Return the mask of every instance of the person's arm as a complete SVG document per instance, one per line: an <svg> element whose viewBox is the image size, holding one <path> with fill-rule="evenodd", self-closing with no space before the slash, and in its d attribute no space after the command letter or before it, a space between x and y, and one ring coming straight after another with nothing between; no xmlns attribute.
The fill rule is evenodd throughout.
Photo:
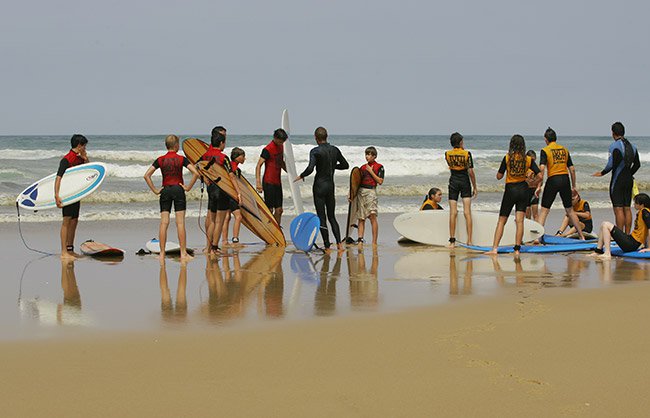
<svg viewBox="0 0 650 418"><path fill-rule="evenodd" d="M241 205L242 200L241 193L237 179L237 177L233 171L228 157L225 157L223 163L224 168L225 168L229 175L231 181L237 194L237 200L240 205Z"/></svg>
<svg viewBox="0 0 650 418"><path fill-rule="evenodd" d="M199 173L198 171L193 164L189 163L189 162L185 157L184 163L185 167L193 174L192 180L191 178L189 185L185 186L183 186L184 190L189 192L199 177Z"/></svg>
<svg viewBox="0 0 650 418"><path fill-rule="evenodd" d="M531 161L530 170L534 173L534 177L532 179L529 183L529 185L535 186L541 183L543 174L542 173L540 169L535 162L536 161Z"/></svg>
<svg viewBox="0 0 650 418"><path fill-rule="evenodd" d="M476 183L476 179L475 174L473 168L469 168L468 171L468 172L470 179L472 185L473 193L472 197L476 197L478 193L478 191Z"/></svg>
<svg viewBox="0 0 650 418"><path fill-rule="evenodd" d="M497 180L501 180L503 178L505 171L506 173L507 166L506 161L506 157L504 156L502 160L499 168L496 174L496 178Z"/></svg>
<svg viewBox="0 0 650 418"><path fill-rule="evenodd" d="M577 193L576 174L574 165L569 167L570 179L571 177L572 191L573 193Z"/></svg>
<svg viewBox="0 0 650 418"><path fill-rule="evenodd" d="M617 148L611 149L614 147L614 143L610 146L608 160L604 169L598 172L593 173L592 176L597 177L601 177L608 173L620 162L621 156L620 150L616 149Z"/></svg>
<svg viewBox="0 0 650 418"><path fill-rule="evenodd" d="M86 152L85 146L78 154L78 156L82 159L84 163L88 163L89 161L89 159L87 155L87 150Z"/></svg>
<svg viewBox="0 0 650 418"><path fill-rule="evenodd" d="M309 163L307 167L293 182L301 180L310 175L313 171L316 165L316 156L317 148L310 150L310 152Z"/></svg>
<svg viewBox="0 0 650 418"><path fill-rule="evenodd" d="M256 188L259 194L263 192L263 190L261 176L261 168L263 164L264 164L266 160L262 157L261 156L258 160L255 171L256 179Z"/></svg>
<svg viewBox="0 0 650 418"><path fill-rule="evenodd" d="M349 168L349 164L342 154L338 148L337 149L337 163L335 167L335 169L342 170L348 169Z"/></svg>
<svg viewBox="0 0 650 418"><path fill-rule="evenodd" d="M642 217L646 226L646 227L650 227L650 213L648 213L648 211L643 210ZM650 233L648 234L647 235L646 240L644 244L644 248L639 252L646 252L650 251Z"/></svg>
<svg viewBox="0 0 650 418"><path fill-rule="evenodd" d="M150 189L154 194L158 195L162 192L162 188L157 188L155 187L151 178L153 174L157 168L153 165L151 165L147 170L144 175L144 179Z"/></svg>
<svg viewBox="0 0 650 418"><path fill-rule="evenodd" d="M632 175L633 175L637 172L641 165L640 162L639 155L637 150L635 150L635 157L632 165L630 169Z"/></svg>
<svg viewBox="0 0 650 418"><path fill-rule="evenodd" d="M60 162L55 181L54 188L54 192L56 205L59 209L63 207L62 202L59 196L60 186L62 177L67 169L70 165L67 159L63 158Z"/></svg>
<svg viewBox="0 0 650 418"><path fill-rule="evenodd" d="M372 168L367 164L363 167L365 167L365 169L371 176L379 185L382 185L384 180L384 168L382 165L379 170L379 174L376 174Z"/></svg>
<svg viewBox="0 0 650 418"><path fill-rule="evenodd" d="M542 175L541 180L535 191L535 196L538 197L541 191L543 184L543 178L546 166L547 161L547 157L545 151L542 149L540 152L540 161L539 168L540 172Z"/></svg>

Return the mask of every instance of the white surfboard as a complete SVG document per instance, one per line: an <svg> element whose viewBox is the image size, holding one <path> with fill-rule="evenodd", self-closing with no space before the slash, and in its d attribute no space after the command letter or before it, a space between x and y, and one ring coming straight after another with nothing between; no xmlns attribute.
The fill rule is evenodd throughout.
<svg viewBox="0 0 650 418"><path fill-rule="evenodd" d="M165 253L170 255L173 254L180 254L180 245L173 241L167 241L165 247ZM150 240L146 243L146 247L151 253L158 254L160 253L160 243L158 239L155 238Z"/></svg>
<svg viewBox="0 0 650 418"><path fill-rule="evenodd" d="M61 199L64 206L70 205L79 201L93 193L101 184L106 177L107 171L105 164L98 162L92 162L72 167L67 169L62 177L59 193ZM56 208L56 203L54 193L54 186L57 174L53 173L31 185L18 195L17 200L19 207L26 209L35 211Z"/></svg>
<svg viewBox="0 0 650 418"><path fill-rule="evenodd" d="M396 230L404 237L423 244L442 246L448 245L449 233L449 211L429 210L401 214L395 218L393 223ZM492 246L498 217L498 213L472 211L473 235L473 245ZM523 243L532 241L543 235L544 229L539 223L526 219L524 223ZM510 216L505 226L503 235L500 245L514 245L516 228L514 216ZM456 233L456 240L463 243L467 243L467 237L465 219L463 213L459 211L457 220Z"/></svg>
<svg viewBox="0 0 650 418"><path fill-rule="evenodd" d="M293 201L296 211L296 215L304 213L304 209L299 187L299 185L293 181L297 178L297 174L294 156L290 137L284 144L285 164L289 179L289 183ZM290 128L288 110L284 108L282 115L281 127L286 131L289 136L290 133Z"/></svg>

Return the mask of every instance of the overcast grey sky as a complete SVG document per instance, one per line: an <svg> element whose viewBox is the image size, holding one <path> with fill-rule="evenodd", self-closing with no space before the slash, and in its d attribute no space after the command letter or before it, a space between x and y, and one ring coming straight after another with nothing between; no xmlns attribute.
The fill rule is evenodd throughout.
<svg viewBox="0 0 650 418"><path fill-rule="evenodd" d="M269 133L279 125L281 110L289 107L293 133L309 133L320 124L336 134L445 134L457 130L470 134L540 133L550 124L561 134L607 134L612 121L623 120L630 135L650 135L650 6L645 1L408 1L363 0L296 1L136 1L40 1L4 2L0 16L0 134L68 134L79 131L90 134L207 133L216 124L226 125L232 134Z"/></svg>

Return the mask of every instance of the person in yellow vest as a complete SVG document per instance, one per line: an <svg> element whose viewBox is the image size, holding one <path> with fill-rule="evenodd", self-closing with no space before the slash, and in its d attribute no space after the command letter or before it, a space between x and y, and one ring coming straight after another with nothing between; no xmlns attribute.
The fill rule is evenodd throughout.
<svg viewBox="0 0 650 418"><path fill-rule="evenodd" d="M434 188L436 187L430 189L427 196L426 196L424 201L419 210L440 210L444 209L440 204L442 197L442 191L438 188Z"/></svg>
<svg viewBox="0 0 650 418"><path fill-rule="evenodd" d="M529 187L529 197L530 195L528 206L526 210L526 218L531 219L537 221L538 217L539 201L539 197L535 196L535 192L538 186L541 182L541 178L538 177L532 170L528 170L527 176L527 180ZM528 150L526 155L531 157L532 161L536 163L536 154L534 150Z"/></svg>
<svg viewBox="0 0 650 418"><path fill-rule="evenodd" d="M578 219L572 207L572 194L577 193L576 174L569 152L564 146L557 144L557 136L554 130L549 127L545 132L544 136L547 146L541 150L539 167L543 177L544 170L548 170L547 179L541 201L541 210L537 221L543 226L548 215L551 207L558 193L559 193L568 218L571 225L576 228L580 239L585 239L580 228ZM542 186L541 181L535 192L535 196L539 196Z"/></svg>
<svg viewBox="0 0 650 418"><path fill-rule="evenodd" d="M583 233L591 233L593 229L593 222L589 204L586 200L582 199L578 192L573 197L572 201L573 205L572 207L578 218L580 223L580 227ZM559 230L556 233L556 235L566 237L575 233L576 229L572 226L565 233L565 229L568 227L569 221L568 217L565 214L565 216Z"/></svg>
<svg viewBox="0 0 650 418"><path fill-rule="evenodd" d="M537 178L541 177L540 170L530 156L526 155L525 137L516 134L512 136L509 147L509 152L503 158L499 169L496 175L497 180L501 180L506 175L506 184L499 213L499 217L495 231L492 249L485 254L496 255L498 246L503 234L504 228L513 207L515 207L515 217L516 227L514 251L515 256L519 255L523 237L523 227L526 210L530 199L528 178L527 174L530 169Z"/></svg>
<svg viewBox="0 0 650 418"><path fill-rule="evenodd" d="M612 238L624 252L630 252L638 250L641 246L645 247L638 252L646 252L650 251L648 228L650 227L650 196L644 193L639 193L634 198L634 206L637 211L633 229L631 234L627 234L613 223L606 221L601 224L600 233L597 247L590 256L608 259L611 258L611 250L610 246Z"/></svg>
<svg viewBox="0 0 650 418"><path fill-rule="evenodd" d="M471 199L477 196L476 179L473 168L473 162L471 153L464 148L464 142L463 137L460 133L456 132L450 136L450 142L453 149L445 152L445 158L450 170L450 176L448 190L450 210L449 225L449 247L454 249L456 240L455 236L458 210L458 200L459 194L462 199L467 231L467 244L472 245L472 239Z"/></svg>

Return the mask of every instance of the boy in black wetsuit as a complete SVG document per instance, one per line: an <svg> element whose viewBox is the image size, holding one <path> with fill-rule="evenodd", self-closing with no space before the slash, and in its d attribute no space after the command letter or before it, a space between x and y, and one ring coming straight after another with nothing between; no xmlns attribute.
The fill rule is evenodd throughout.
<svg viewBox="0 0 650 418"><path fill-rule="evenodd" d="M61 259L68 260L75 258L74 248L73 246L78 220L80 208L80 202L63 206L59 194L62 177L68 168L89 162L86 152L86 145L88 141L86 137L79 134L74 134L71 139L71 150L61 159L55 182L54 189L55 199L57 207L62 208L63 221L60 234L61 240Z"/></svg>
<svg viewBox="0 0 650 418"><path fill-rule="evenodd" d="M450 211L449 226L449 247L454 249L456 240L455 235L458 210L458 196L462 198L467 231L467 244L472 245L472 239L471 199L477 196L477 189L471 153L464 148L464 142L463 137L460 133L456 132L450 136L450 142L453 148L452 150L445 152L445 158L450 170L449 188L448 192L449 196Z"/></svg>
<svg viewBox="0 0 650 418"><path fill-rule="evenodd" d="M335 169L344 170L349 168L349 164L343 156L338 148L329 144L327 141L328 132L324 127L318 127L315 131L314 135L318 146L314 148L310 151L309 165L294 181L302 180L309 175L316 169L316 173L313 186L314 203L321 224L320 228L324 243L325 248L329 248L331 244L327 224L328 219L339 251L345 251L341 242L339 225L335 217L335 196L334 173Z"/></svg>

